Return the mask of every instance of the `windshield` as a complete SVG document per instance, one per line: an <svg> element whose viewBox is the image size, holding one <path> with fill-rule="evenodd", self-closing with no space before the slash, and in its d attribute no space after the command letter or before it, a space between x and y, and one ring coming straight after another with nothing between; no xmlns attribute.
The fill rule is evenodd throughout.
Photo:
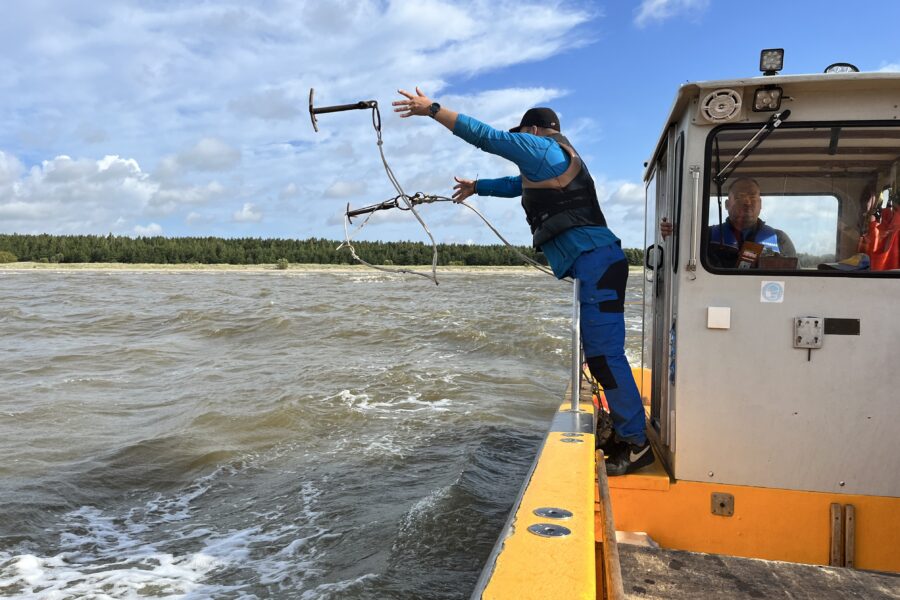
<svg viewBox="0 0 900 600"><path fill-rule="evenodd" d="M775 130L718 185L714 178L758 132L759 125L719 128L710 135L708 147L706 227L704 264L714 272L736 272L756 269L819 273L852 272L868 274L893 270L900 275L900 216L893 220L894 206L900 204L898 180L900 173L900 126L807 126L786 124Z"/></svg>

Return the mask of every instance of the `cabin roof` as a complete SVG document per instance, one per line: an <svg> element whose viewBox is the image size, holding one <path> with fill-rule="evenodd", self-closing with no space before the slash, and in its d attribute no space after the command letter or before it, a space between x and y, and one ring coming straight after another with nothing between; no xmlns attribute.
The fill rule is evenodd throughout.
<svg viewBox="0 0 900 600"><path fill-rule="evenodd" d="M736 88L757 87L765 85L790 85L794 91L809 90L824 92L832 89L851 90L860 90L870 89L874 86L895 85L900 89L900 72L867 72L865 73L825 73L794 75L758 76L733 79L688 82L680 86L645 171L644 180L648 178L653 167L653 163L664 145L669 126L678 121L693 98L704 91L722 88ZM772 113L758 113L767 116Z"/></svg>

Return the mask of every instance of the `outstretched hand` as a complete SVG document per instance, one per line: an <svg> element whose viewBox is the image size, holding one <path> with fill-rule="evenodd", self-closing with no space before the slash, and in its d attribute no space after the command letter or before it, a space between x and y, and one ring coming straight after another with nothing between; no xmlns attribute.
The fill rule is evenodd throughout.
<svg viewBox="0 0 900 600"><path fill-rule="evenodd" d="M428 116L430 107L433 101L428 97L417 87L415 89L416 95L401 89L397 92L406 98L392 102L392 106L394 106L394 112L401 113L401 118L406 118L412 116Z"/></svg>
<svg viewBox="0 0 900 600"><path fill-rule="evenodd" d="M458 183L453 187L454 191L452 197L453 202L457 203L461 203L467 198L475 194L475 180L462 179L458 177L454 177L454 180Z"/></svg>

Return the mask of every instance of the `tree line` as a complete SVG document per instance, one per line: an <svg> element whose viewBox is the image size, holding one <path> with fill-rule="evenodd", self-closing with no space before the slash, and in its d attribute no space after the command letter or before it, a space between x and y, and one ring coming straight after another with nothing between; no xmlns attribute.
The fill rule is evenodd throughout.
<svg viewBox="0 0 900 600"><path fill-rule="evenodd" d="M107 235L49 235L0 234L0 262L31 261L35 262L72 263L231 264L235 265L288 263L327 264L355 264L354 260L347 249L336 250L341 242L322 238L294 239L192 237L135 237ZM438 244L438 260L440 265L491 266L520 265L524 261L504 245ZM415 265L430 264L432 260L432 247L421 242L372 242L354 242L357 253L369 263L384 265ZM624 249L630 265L643 264L643 252L638 249ZM544 255L527 246L516 246L516 250L546 265Z"/></svg>

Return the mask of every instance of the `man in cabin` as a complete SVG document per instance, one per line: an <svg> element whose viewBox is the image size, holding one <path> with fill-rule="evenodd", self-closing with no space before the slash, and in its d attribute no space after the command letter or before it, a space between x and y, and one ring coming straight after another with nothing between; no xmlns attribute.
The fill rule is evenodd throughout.
<svg viewBox="0 0 900 600"><path fill-rule="evenodd" d="M610 410L616 434L604 451L607 456L606 468L609 475L621 475L651 464L655 459L646 436L644 408L624 351L624 304L628 265L618 239L608 228L598 201L593 180L584 164L567 139L560 134L560 122L554 111L548 108L532 108L525 113L519 125L507 132L495 129L473 118L456 112L433 101L416 88L416 94L399 90L403 98L392 103L401 117L429 116L460 138L486 152L500 156L515 163L520 171L520 176L472 180L455 177L453 200L460 203L471 195L509 197L520 196L533 236L533 245L544 253L557 278L570 276L581 280L581 338L590 371L603 387Z"/></svg>
<svg viewBox="0 0 900 600"><path fill-rule="evenodd" d="M711 226L709 234L709 259L713 266L722 267L735 267L740 249L744 242L754 242L763 246L763 254L777 254L784 257L796 257L796 250L790 238L784 231L771 227L758 217L761 211L761 197L760 188L755 179L744 177L735 180L730 186L725 206L728 213L725 223ZM665 239L673 232L673 224L663 218L660 227L661 236Z"/></svg>

